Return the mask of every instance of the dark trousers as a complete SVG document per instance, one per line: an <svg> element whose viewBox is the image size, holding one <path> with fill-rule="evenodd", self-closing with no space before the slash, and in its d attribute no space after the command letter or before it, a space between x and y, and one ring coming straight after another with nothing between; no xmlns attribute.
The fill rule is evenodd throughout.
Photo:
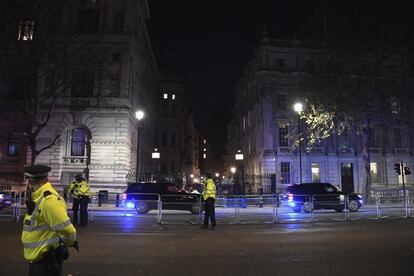
<svg viewBox="0 0 414 276"><path fill-rule="evenodd" d="M77 225L78 221L78 215L80 203L80 200L77 198L73 198L73 203L72 207L73 213L73 219L72 223L75 225Z"/></svg>
<svg viewBox="0 0 414 276"><path fill-rule="evenodd" d="M216 227L215 211L215 207L214 205L215 199L211 197L209 197L205 202L205 211L204 222L204 226L207 227L209 219L210 219L211 225L212 227Z"/></svg>
<svg viewBox="0 0 414 276"><path fill-rule="evenodd" d="M50 249L45 255L42 260L35 262L29 264L29 276L62 276L63 262L65 258L61 253L63 252L58 249ZM66 255L66 260L68 257Z"/></svg>
<svg viewBox="0 0 414 276"><path fill-rule="evenodd" d="M82 226L86 226L88 223L88 211L89 197L87 196L81 196L80 199L80 225Z"/></svg>

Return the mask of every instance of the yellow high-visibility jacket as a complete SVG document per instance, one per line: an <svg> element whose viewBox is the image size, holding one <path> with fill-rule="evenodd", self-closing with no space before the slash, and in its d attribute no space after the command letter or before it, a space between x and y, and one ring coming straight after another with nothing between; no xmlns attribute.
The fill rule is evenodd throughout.
<svg viewBox="0 0 414 276"><path fill-rule="evenodd" d="M76 192L78 197L81 196L90 196L90 191L88 182L85 180L81 180L83 181L79 182L77 191Z"/></svg>
<svg viewBox="0 0 414 276"><path fill-rule="evenodd" d="M76 230L72 224L67 214L67 208L64 200L56 191L49 182L47 182L34 192L32 194L32 198L35 204L35 207L31 215L25 214L23 229L21 237L25 259L31 262L40 260L49 248L57 248L61 242L70 247L76 241Z"/></svg>
<svg viewBox="0 0 414 276"><path fill-rule="evenodd" d="M88 182L85 180L83 180L79 182L75 180L74 180L72 184L70 186L68 191L73 194L74 199L75 198L79 198L82 196L90 196L90 191Z"/></svg>
<svg viewBox="0 0 414 276"><path fill-rule="evenodd" d="M207 179L206 182L202 195L203 195L203 199L206 200L210 197L215 198L216 196L216 187L214 181L211 179Z"/></svg>

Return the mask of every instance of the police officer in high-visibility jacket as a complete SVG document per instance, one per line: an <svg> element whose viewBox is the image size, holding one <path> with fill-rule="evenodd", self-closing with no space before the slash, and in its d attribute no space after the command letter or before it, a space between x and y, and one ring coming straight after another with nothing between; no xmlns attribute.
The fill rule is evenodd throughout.
<svg viewBox="0 0 414 276"><path fill-rule="evenodd" d="M76 240L76 231L67 214L67 209L65 201L56 191L48 180L48 173L51 169L50 167L41 165L33 165L24 167L25 176L27 180L27 194L28 198L26 202L27 210L24 220L24 224L21 238L23 245L24 257L29 263L29 276L46 275L62 275L63 261L69 258L68 247L73 245L78 251L78 244Z"/></svg>
<svg viewBox="0 0 414 276"><path fill-rule="evenodd" d="M77 221L78 215L78 211L80 208L80 226L86 226L88 222L88 212L87 208L89 203L90 191L89 185L85 178L81 175L76 175L74 181L69 188L69 192L73 193L73 222L76 226L78 219Z"/></svg>
<svg viewBox="0 0 414 276"><path fill-rule="evenodd" d="M202 195L205 202L205 210L204 223L201 229L207 229L208 227L208 222L210 218L211 226L210 230L215 230L216 226L215 211L215 206L214 206L216 194L216 187L214 182L211 178L211 174L206 174L206 181L204 189Z"/></svg>

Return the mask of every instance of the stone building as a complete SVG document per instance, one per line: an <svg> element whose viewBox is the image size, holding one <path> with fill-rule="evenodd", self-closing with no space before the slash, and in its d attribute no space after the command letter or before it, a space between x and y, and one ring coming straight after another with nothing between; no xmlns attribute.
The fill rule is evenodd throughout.
<svg viewBox="0 0 414 276"><path fill-rule="evenodd" d="M228 127L227 154L226 166L235 165L234 155L239 149L244 155L243 163L245 175L255 175L272 174L276 175L276 184L279 188L287 184L299 182L302 176L302 182L329 182L340 187L346 191L364 192L364 172L362 154L362 138L353 127L347 132L339 136L331 136L310 149L303 145L299 155L298 147L294 145L294 134L298 132L298 116L293 110L293 105L296 101L305 99L309 91L317 88L321 80L323 61L327 48L324 44L298 40L278 40L269 38L265 32L256 50L236 88L235 95L235 114ZM413 122L413 99L409 88L401 90L400 97L389 102L389 106L384 106L384 116L392 115L407 123L387 125L380 120L372 120L370 127L370 166L373 188L401 188L402 178L395 173L394 164L401 161L408 167L414 167L413 155L414 149L413 129L406 125ZM341 74L364 74L373 63L369 47L360 49L361 56L352 58L336 51L331 54L337 67L342 65ZM394 64L397 53L386 62L391 67L390 79L397 75L401 76L409 70L404 56L404 64ZM247 184L252 192L257 192L260 187L267 192L271 191L270 187L262 187L260 182L251 181ZM407 175L405 181L411 188L414 184L413 175ZM306 129L305 122L299 121L302 125L302 134ZM413 85L406 81L407 86Z"/></svg>
<svg viewBox="0 0 414 276"><path fill-rule="evenodd" d="M180 81L175 77L164 71L161 74L161 91L159 99L160 104L160 119L158 133L158 148L160 152L160 159L156 160L159 174L176 180L178 184L183 185L191 184L193 178L199 175L198 148L198 133L194 127L193 118L193 114L186 109L184 100L185 96L183 87Z"/></svg>
<svg viewBox="0 0 414 276"><path fill-rule="evenodd" d="M57 97L47 97L44 106L38 106L42 118L51 110L51 115L45 127L41 129L36 138L38 149L47 148L36 157L35 163L51 165L50 181L61 190L71 182L75 174L84 174L89 180L92 190L124 191L127 181L134 181L137 172L151 172L151 152L155 146L160 85L159 76L145 22L150 18L148 2L144 0L92 0L46 1L15 1L1 4L3 15L2 43L2 54L23 49L39 64L33 70L36 86L26 94L32 97L46 94L55 87L49 84L56 80L64 84ZM16 78L3 73L0 77L1 82L2 110L2 139L0 143L0 185L9 186L13 190L19 190L14 184L21 183L17 176L21 176L22 166L31 161L32 151L26 146L27 128L22 127L31 117L17 119L19 113L10 106L4 106L7 98L13 98L13 93L24 91L21 86L14 86ZM139 109L145 113L144 118L138 122L136 114ZM22 98L17 97L14 102L21 108ZM37 122L30 122L29 131L38 126ZM4 119L7 114L15 119L11 120ZM13 50L7 45L14 45ZM55 72L52 78L50 72Z"/></svg>

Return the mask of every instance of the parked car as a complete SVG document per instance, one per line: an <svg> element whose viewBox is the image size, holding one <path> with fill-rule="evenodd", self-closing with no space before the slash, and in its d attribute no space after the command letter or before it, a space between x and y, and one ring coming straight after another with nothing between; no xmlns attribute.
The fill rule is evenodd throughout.
<svg viewBox="0 0 414 276"><path fill-rule="evenodd" d="M135 208L139 214L143 214L147 213L151 210L158 209L158 197L160 197L162 204L162 209L179 210L188 210L192 213L195 214L199 213L201 207L200 200L200 194L186 192L172 183L164 182L166 183L159 183L143 182L141 183L128 183L128 187L122 197L124 206L127 208Z"/></svg>
<svg viewBox="0 0 414 276"><path fill-rule="evenodd" d="M338 212L342 212L346 206L346 200L348 197L348 210L351 212L356 212L361 208L363 201L361 196L355 193L343 193L330 183L303 183L301 184L295 184L287 186L286 194L287 200L289 204L295 212L301 212L302 208L306 212L310 212L314 209L332 209ZM310 202L313 201L313 204Z"/></svg>
<svg viewBox="0 0 414 276"><path fill-rule="evenodd" d="M0 192L0 209L11 206L13 202L13 193L9 192Z"/></svg>

